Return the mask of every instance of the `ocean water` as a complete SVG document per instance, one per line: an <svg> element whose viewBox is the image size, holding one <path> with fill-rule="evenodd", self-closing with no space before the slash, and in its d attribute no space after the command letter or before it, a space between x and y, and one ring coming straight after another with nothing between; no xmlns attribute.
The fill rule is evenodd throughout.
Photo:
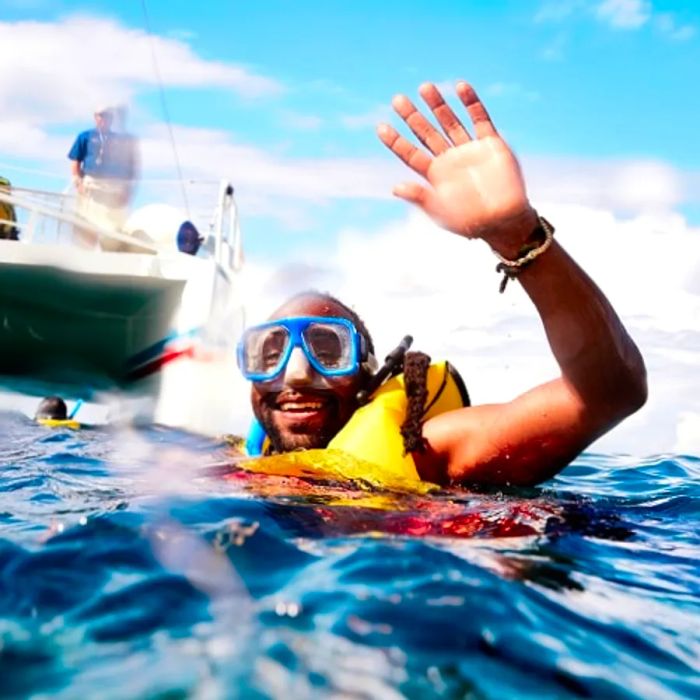
<svg viewBox="0 0 700 700"><path fill-rule="evenodd" d="M643 459L586 453L558 477L538 488L480 492L449 490L426 496L381 492L360 483L349 486L250 475L227 463L225 444L162 428L126 432L109 429L66 430L41 428L17 413L0 416L0 698L453 698L698 698L700 689L700 458L664 454Z"/></svg>

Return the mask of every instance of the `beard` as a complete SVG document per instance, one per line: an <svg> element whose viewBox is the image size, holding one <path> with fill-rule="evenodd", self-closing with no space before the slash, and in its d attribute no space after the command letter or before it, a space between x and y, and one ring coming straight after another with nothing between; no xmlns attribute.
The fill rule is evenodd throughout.
<svg viewBox="0 0 700 700"><path fill-rule="evenodd" d="M263 401L256 412L256 417L263 427L269 439L272 453L282 453L294 451L325 448L344 426L352 414L352 410L344 419L341 415L340 407L336 404L331 414L322 426L310 428L302 424L280 425L277 419L279 413L272 402Z"/></svg>
<svg viewBox="0 0 700 700"><path fill-rule="evenodd" d="M337 382L333 391L301 391L286 389L279 391L264 393L254 386L251 397L253 412L269 438L271 451L275 453L281 453L302 450L326 448L330 442L348 422L358 407L357 391L364 386L366 378L364 371L359 378L353 377L351 382L343 384ZM303 397L320 400L325 414L322 420L313 419L308 426L302 421L293 420L280 409L280 395L283 400L291 394L293 399L298 397L301 392Z"/></svg>
<svg viewBox="0 0 700 700"><path fill-rule="evenodd" d="M304 450L325 448L341 428L330 426L319 431L307 432L302 428L295 430L287 428L282 429L275 423L273 412L265 412L259 419L270 441L272 453L281 453Z"/></svg>

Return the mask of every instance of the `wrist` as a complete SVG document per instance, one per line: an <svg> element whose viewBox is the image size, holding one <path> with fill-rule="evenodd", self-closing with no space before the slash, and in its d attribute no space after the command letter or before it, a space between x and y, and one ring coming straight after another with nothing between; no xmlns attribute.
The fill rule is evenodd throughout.
<svg viewBox="0 0 700 700"><path fill-rule="evenodd" d="M504 274L499 290L502 294L509 280L514 279L537 258L547 251L553 242L554 227L545 219L537 214L537 224L515 258L507 258L494 249L494 253L500 261L496 268L496 272L500 272Z"/></svg>
<svg viewBox="0 0 700 700"><path fill-rule="evenodd" d="M508 259L516 259L524 247L539 240L541 229L537 212L528 204L527 208L506 220L495 233L489 236L486 240L494 252L498 255Z"/></svg>

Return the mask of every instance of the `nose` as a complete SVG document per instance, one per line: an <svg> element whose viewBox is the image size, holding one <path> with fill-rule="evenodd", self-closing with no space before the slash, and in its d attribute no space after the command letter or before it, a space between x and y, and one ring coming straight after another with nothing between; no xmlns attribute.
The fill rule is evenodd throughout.
<svg viewBox="0 0 700 700"><path fill-rule="evenodd" d="M315 374L314 370L311 366L302 348L296 346L292 351L284 375L284 380L287 385L298 386L307 385L313 383Z"/></svg>

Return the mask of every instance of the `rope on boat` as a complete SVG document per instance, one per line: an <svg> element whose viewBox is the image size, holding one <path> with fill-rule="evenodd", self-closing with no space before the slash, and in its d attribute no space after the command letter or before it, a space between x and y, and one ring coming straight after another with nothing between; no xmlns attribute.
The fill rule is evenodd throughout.
<svg viewBox="0 0 700 700"><path fill-rule="evenodd" d="M168 108L163 84L159 68L148 14L146 4L146 0L141 0L141 4L144 18L144 23L148 40L155 75L158 86L161 105L165 121L169 134L183 199L188 218L190 218L190 212L188 200L181 167Z"/></svg>

